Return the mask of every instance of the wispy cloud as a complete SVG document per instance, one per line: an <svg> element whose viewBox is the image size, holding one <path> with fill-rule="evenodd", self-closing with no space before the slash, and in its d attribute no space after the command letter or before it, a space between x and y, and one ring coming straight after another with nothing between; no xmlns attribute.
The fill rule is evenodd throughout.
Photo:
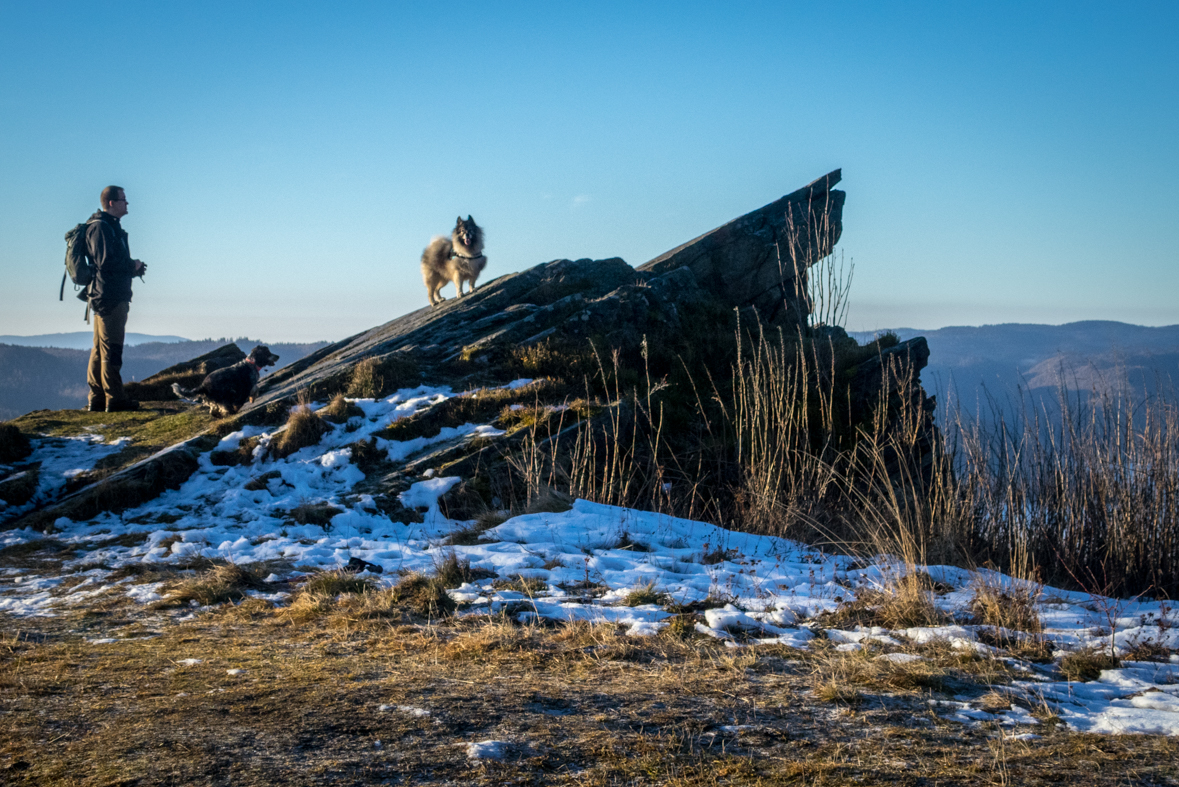
<svg viewBox="0 0 1179 787"><path fill-rule="evenodd" d="M572 202L573 207L579 207L590 202L592 199L591 195L583 194L573 197Z"/></svg>

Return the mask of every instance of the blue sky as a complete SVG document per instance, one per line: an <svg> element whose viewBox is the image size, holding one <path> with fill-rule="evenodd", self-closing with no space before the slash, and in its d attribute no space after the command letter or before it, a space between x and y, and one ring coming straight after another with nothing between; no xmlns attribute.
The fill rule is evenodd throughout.
<svg viewBox="0 0 1179 787"><path fill-rule="evenodd" d="M856 263L848 328L1114 319L1148 325L1179 324L1179 5L1172 3L839 3L402 4L398 3L20 3L0 3L0 335L84 331L80 304L56 301L66 230L92 213L103 185L127 188L132 252L150 265L145 282L136 284L129 330L193 337L244 335L275 341L340 339L426 305L417 259L432 235L448 232L457 214L471 214L487 230L488 279L556 258L621 256L634 265L842 166L847 197L842 252Z"/></svg>

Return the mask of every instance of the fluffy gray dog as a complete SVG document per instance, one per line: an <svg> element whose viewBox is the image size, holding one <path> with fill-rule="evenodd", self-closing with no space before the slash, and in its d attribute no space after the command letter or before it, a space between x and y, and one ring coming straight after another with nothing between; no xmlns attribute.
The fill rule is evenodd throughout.
<svg viewBox="0 0 1179 787"><path fill-rule="evenodd" d="M475 288L476 280L487 264L487 259L483 252L483 231L469 215L465 220L461 216L457 218L455 227L449 239L437 235L424 250L421 260L421 269L430 304L434 305L444 300L440 293L441 288L451 281L456 285L456 297L463 295L462 282L469 282L471 293Z"/></svg>

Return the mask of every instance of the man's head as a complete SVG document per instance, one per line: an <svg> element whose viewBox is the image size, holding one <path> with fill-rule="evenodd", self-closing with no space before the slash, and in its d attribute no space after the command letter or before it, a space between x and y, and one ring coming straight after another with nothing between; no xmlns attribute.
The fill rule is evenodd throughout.
<svg viewBox="0 0 1179 787"><path fill-rule="evenodd" d="M120 218L128 213L128 205L123 187L111 185L105 188L102 192L100 197L100 201L102 209L116 218Z"/></svg>

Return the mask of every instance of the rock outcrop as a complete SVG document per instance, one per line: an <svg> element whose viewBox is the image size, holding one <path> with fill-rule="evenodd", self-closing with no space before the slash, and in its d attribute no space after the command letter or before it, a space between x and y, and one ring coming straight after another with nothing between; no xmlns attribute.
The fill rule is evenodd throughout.
<svg viewBox="0 0 1179 787"><path fill-rule="evenodd" d="M604 346L632 344L645 335L679 329L680 310L708 302L721 309L753 307L764 322L805 328L809 311L806 289L806 269L831 251L840 236L844 192L832 189L842 175L838 169L793 193L733 220L634 269L620 258L600 260L558 260L495 279L466 296L424 308L326 348L264 379L259 406L293 395L299 388L345 373L364 357L412 359L416 369L434 371L446 361L492 359L497 351L554 338L598 337Z"/></svg>
<svg viewBox="0 0 1179 787"><path fill-rule="evenodd" d="M824 384L840 386L835 399L849 404L839 426L839 450L847 450L868 423L911 436L913 423L903 422L903 413L917 413L921 440L904 442L920 456L890 456L890 468L928 468L937 434L932 422L932 403L920 388L918 376L929 355L923 340L860 347L839 328L808 328L807 269L831 251L840 236L844 193L833 189L841 174L837 170L778 200L735 219L634 269L620 258L558 260L495 279L469 294L426 307L329 346L262 379L258 397L233 420L216 425L219 434L247 422L277 427L300 396L325 401L339 392L366 399L425 384L489 391L519 377L538 378L527 402L475 395L434 416L440 423L418 424L409 439L462 423L475 416L499 422L510 432L491 447L460 439L435 443L424 454L366 470L365 493L392 499L394 491L426 471L463 476L465 489L488 506L496 496L477 475L521 447L525 431L512 432L507 405L563 411L567 402L582 396L589 404L562 429L612 410L614 429L641 408L633 401L628 414L618 385L622 377L668 393L659 411L683 427L686 441L706 406L696 382L714 388L702 395L717 402L733 373L734 337L754 324L783 330L777 338L828 358ZM109 491L83 490L58 503L58 514L70 507L87 513L153 494L178 482L190 469L192 452L207 450L208 437L195 439L101 481ZM232 346L144 381L140 395L166 387L178 376L197 376L237 360L240 350ZM616 353L613 391L605 378L612 353ZM556 366L531 365L537 358L555 360Z"/></svg>
<svg viewBox="0 0 1179 787"><path fill-rule="evenodd" d="M701 287L733 306L755 306L765 321L805 326L810 312L807 290L807 269L832 251L842 232L841 216L846 193L832 188L841 180L841 170L837 169L779 200L731 221L640 266L637 270L658 276L683 266L692 270Z"/></svg>

